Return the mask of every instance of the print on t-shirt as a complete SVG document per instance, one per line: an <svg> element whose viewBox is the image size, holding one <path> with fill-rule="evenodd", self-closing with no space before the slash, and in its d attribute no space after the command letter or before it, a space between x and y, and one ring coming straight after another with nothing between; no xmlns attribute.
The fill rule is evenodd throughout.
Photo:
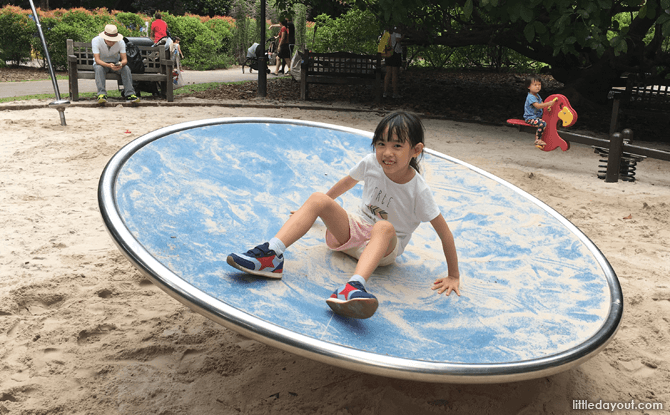
<svg viewBox="0 0 670 415"><path fill-rule="evenodd" d="M383 220L388 220L388 213L384 208L388 209L394 197L389 196L386 192L378 187L375 187L372 196L375 202L379 203L382 207L369 204L367 206L372 216L379 218Z"/></svg>
<svg viewBox="0 0 670 415"><path fill-rule="evenodd" d="M388 218L388 213L379 207L371 205L367 205L368 208L372 215L383 220L387 220Z"/></svg>

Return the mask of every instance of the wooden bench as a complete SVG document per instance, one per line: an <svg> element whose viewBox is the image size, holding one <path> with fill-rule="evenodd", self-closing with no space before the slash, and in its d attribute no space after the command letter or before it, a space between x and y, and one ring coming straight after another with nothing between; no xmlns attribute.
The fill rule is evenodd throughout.
<svg viewBox="0 0 670 415"><path fill-rule="evenodd" d="M301 89L301 100L307 100L309 93L308 84L335 84L372 85L375 101L381 102L382 94L381 55L361 55L344 52L328 53L313 53L306 51L302 55L301 73L300 77Z"/></svg>
<svg viewBox="0 0 670 415"><path fill-rule="evenodd" d="M620 178L626 180L631 178L624 175L624 170L628 169L627 160L639 156L646 156L670 161L670 153L658 150L637 147L631 145L633 132L627 128L622 131L619 128L619 118L620 112L633 115L661 117L667 120L670 113L670 80L648 77L638 74L624 75L620 80L610 91L609 98L613 100L610 128L610 144L606 149L596 148L597 152L608 157L605 174L598 176L608 182L615 182ZM667 136L667 130L657 132Z"/></svg>
<svg viewBox="0 0 670 415"><path fill-rule="evenodd" d="M173 62L170 58L169 50L166 50L164 46L138 46L145 65L145 74L132 73L132 81L153 81L160 82L162 92L168 102L174 102L174 92L172 75L173 67ZM94 59L91 42L76 42L67 38L67 51L70 100L75 101L79 99L78 79L95 79L93 67ZM120 74L106 73L106 79L121 82Z"/></svg>
<svg viewBox="0 0 670 415"><path fill-rule="evenodd" d="M619 127L619 114L622 112L637 115L666 116L670 114L670 80L666 79L652 78L634 74L630 74L622 77L618 83L610 91L609 98L613 100L612 113L610 127L610 135L620 130Z"/></svg>

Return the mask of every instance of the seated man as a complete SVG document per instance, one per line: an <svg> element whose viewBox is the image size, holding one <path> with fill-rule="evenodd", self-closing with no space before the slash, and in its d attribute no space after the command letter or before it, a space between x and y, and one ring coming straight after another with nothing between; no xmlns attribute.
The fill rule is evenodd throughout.
<svg viewBox="0 0 670 415"><path fill-rule="evenodd" d="M136 95L132 83L132 77L130 68L127 65L126 44L123 40L123 36L119 33L115 25L110 24L105 26L105 30L92 40L92 49L94 56L94 65L95 79L97 90L97 99L99 104L104 104L107 102L106 81L105 75L110 72L116 73L120 75L124 88L124 95L127 101L134 103L141 101Z"/></svg>

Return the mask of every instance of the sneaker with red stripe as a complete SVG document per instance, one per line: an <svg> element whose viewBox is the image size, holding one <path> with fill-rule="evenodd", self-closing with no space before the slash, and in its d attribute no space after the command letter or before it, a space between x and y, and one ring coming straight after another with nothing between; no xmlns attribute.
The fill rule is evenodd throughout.
<svg viewBox="0 0 670 415"><path fill-rule="evenodd" d="M363 285L359 282L355 281L350 281L337 289L326 301L332 310L337 314L347 317L361 319L366 319L371 317L376 312L379 303L375 296L367 292Z"/></svg>
<svg viewBox="0 0 670 415"><path fill-rule="evenodd" d="M247 273L266 277L278 279L282 278L284 259L283 255L277 255L274 250L269 250L269 244L267 242L250 250L243 254L239 254L231 253L227 258L227 263L233 267Z"/></svg>

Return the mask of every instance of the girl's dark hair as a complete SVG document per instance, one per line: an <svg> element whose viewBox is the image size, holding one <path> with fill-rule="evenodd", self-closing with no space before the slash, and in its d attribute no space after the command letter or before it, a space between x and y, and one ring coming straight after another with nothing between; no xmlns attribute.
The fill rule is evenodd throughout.
<svg viewBox="0 0 670 415"><path fill-rule="evenodd" d="M531 74L527 76L524 83L526 89L530 87L532 83L536 81L541 83L542 85L542 80L540 76L535 74Z"/></svg>
<svg viewBox="0 0 670 415"><path fill-rule="evenodd" d="M375 130L372 142L373 150L379 141L389 141L394 134L397 136L400 143L409 142L412 148L420 143L424 144L424 127L419 117L411 113L403 111L395 111L385 116L380 122ZM415 157L410 162L410 166L420 173L418 161ZM418 157L423 158L423 151Z"/></svg>

